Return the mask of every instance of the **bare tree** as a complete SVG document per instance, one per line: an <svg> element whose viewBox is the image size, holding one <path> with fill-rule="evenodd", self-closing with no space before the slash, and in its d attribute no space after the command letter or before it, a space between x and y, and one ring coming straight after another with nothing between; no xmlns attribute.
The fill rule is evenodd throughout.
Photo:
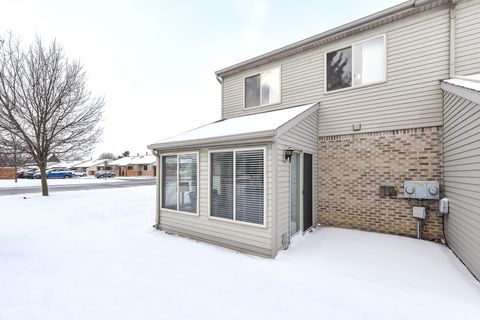
<svg viewBox="0 0 480 320"><path fill-rule="evenodd" d="M0 165L4 165L13 166L16 173L17 173L19 164L23 164L26 159L25 154L25 150L24 146L19 138L12 134L7 132L8 133L0 133ZM17 183L17 174L15 175L15 183Z"/></svg>
<svg viewBox="0 0 480 320"><path fill-rule="evenodd" d="M114 159L116 158L114 154L110 152L103 152L103 154L102 152L98 158L98 160L109 159Z"/></svg>
<svg viewBox="0 0 480 320"><path fill-rule="evenodd" d="M102 130L99 126L103 111L104 101L103 97L93 97L86 85L86 76L82 66L79 61L72 61L67 59L62 48L55 40L45 47L39 37L26 50L21 47L20 40L9 33L0 49L0 130L6 132L18 138L25 147L26 152L31 156L38 166L41 172L42 182L42 195L48 196L48 187L46 177L47 157L54 152L57 156L70 155L88 154L101 137Z"/></svg>

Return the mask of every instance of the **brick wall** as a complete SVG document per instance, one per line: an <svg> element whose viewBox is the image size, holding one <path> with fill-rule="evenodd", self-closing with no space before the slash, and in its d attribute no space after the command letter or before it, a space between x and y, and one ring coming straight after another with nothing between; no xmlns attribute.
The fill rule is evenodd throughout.
<svg viewBox="0 0 480 320"><path fill-rule="evenodd" d="M362 133L338 136L320 137L319 146L319 222L323 225L356 229L416 237L417 231L417 221L412 216L412 206L418 202L403 199L403 180L438 180L442 186L442 127L432 127L430 128L410 129L370 133ZM437 201L428 201L427 217L423 235L425 239L442 239L442 219L436 215ZM397 187L398 193L396 198L380 198L379 193L379 185L389 185Z"/></svg>
<svg viewBox="0 0 480 320"><path fill-rule="evenodd" d="M15 179L16 171L15 173L15 168L5 167L0 167L0 179Z"/></svg>

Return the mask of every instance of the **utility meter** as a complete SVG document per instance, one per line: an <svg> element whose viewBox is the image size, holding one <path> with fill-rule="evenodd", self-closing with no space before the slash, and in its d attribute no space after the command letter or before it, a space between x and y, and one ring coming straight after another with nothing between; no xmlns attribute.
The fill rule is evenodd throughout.
<svg viewBox="0 0 480 320"><path fill-rule="evenodd" d="M419 199L439 199L440 190L438 181L404 181L404 198Z"/></svg>

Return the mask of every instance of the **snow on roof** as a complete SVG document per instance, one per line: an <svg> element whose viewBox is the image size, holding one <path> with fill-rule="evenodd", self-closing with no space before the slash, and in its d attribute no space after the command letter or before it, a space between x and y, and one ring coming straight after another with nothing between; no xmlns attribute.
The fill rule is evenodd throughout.
<svg viewBox="0 0 480 320"><path fill-rule="evenodd" d="M151 164L156 162L156 157L153 155L144 155L146 156L142 156L134 158L129 164Z"/></svg>
<svg viewBox="0 0 480 320"><path fill-rule="evenodd" d="M109 165L120 166L124 166L130 164L130 162L136 157L123 157L116 160L109 162Z"/></svg>
<svg viewBox="0 0 480 320"><path fill-rule="evenodd" d="M459 76L451 79L445 80L443 81L446 83L465 88L480 92L480 74L473 74L475 75L465 76Z"/></svg>
<svg viewBox="0 0 480 320"><path fill-rule="evenodd" d="M103 159L99 160L89 160L76 165L75 167L80 168L86 168L99 165L104 164L105 160L106 161L108 162L112 160L106 159Z"/></svg>
<svg viewBox="0 0 480 320"><path fill-rule="evenodd" d="M317 103L267 112L220 120L177 135L160 141L149 146L149 148L157 148L168 147L190 143L200 142L228 137L232 140L243 138L256 134L255 137L274 137L276 133L275 130L306 111L317 105Z"/></svg>

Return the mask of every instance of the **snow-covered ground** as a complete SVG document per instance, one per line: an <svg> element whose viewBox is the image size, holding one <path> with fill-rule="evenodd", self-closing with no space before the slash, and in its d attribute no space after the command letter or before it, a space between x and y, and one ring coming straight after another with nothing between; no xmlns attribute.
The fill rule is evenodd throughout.
<svg viewBox="0 0 480 320"><path fill-rule="evenodd" d="M154 222L154 186L121 189L56 193L47 198L35 194L24 200L22 196L5 196L0 198L0 319L226 319L480 319L480 285L447 248L435 243L400 237L332 228L320 228L278 255L275 260L263 259L157 231L151 227Z"/></svg>
<svg viewBox="0 0 480 320"><path fill-rule="evenodd" d="M119 178L98 179L92 176L88 176L86 177L76 177L64 179L48 179L48 185L63 185L86 184L98 183L113 182L118 182L123 181ZM41 179L18 179L16 184L14 179L0 179L0 188L28 187L35 186L41 186Z"/></svg>

